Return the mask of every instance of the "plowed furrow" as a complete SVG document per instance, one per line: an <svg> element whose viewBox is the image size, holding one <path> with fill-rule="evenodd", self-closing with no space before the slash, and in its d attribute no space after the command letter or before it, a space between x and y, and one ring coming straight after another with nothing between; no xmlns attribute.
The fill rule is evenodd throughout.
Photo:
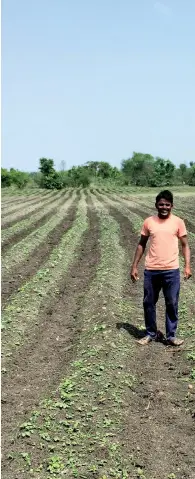
<svg viewBox="0 0 195 479"><path fill-rule="evenodd" d="M34 408L41 398L53 390L64 375L68 365L75 353L80 330L84 326L80 321L79 312L82 306L84 295L95 275L100 256L99 245L99 229L97 217L94 212L89 211L88 215L89 221L89 230L84 235L79 254L76 261L72 265L58 288L60 291L51 304L48 296L48 303L44 305L40 311L38 324L28 331L25 344L20 351L13 355L12 364L7 374L3 379L3 417L2 431L4 455L10 448L14 434L19 422ZM6 458L3 467L4 478L11 472L6 470L8 465ZM17 443L13 446L17 451Z"/></svg>
<svg viewBox="0 0 195 479"><path fill-rule="evenodd" d="M57 205L52 208L51 209L51 210L42 216L36 221L31 224L25 228L25 227L18 231L9 238L5 239L2 245L2 249L1 249L3 256L11 246L19 242L20 241L32 232L39 228L39 227L44 225L51 217L57 213L60 207L70 196L69 196L65 198L63 194L61 199ZM30 214L26 217L28 218L31 214ZM43 212L44 214L44 210L43 208Z"/></svg>
<svg viewBox="0 0 195 479"><path fill-rule="evenodd" d="M17 197L12 196L9 200L4 197L2 197L2 210L5 210L5 208L10 207L10 206L18 204L18 206L21 202L21 204L27 199L28 201L29 197L23 196ZM34 198L38 196L37 194L35 195L32 194L31 197ZM45 196L43 192L43 197Z"/></svg>
<svg viewBox="0 0 195 479"><path fill-rule="evenodd" d="M158 478L161 470L160 476L169 478L169 472L178 469L181 473L180 477L192 477L194 452L192 447L194 434L194 428L190 412L185 409L186 385L184 381L179 380L183 371L185 371L187 366L185 356L179 351L170 351L164 346L159 343L155 343L145 349L137 345L135 355L130 359L129 367L138 379L138 383L135 389L134 399L130 401L126 415L126 426L123 436L129 438L133 430L133 444L128 445L130 454L138 449L139 461L146 473L146 477ZM142 334L138 326L144 324L142 300L143 296L143 277L144 261L139 265L140 279L136 284L132 285L129 278L124 286L123 297L124 302L132 301L134 305L129 316L124 323L117 323L117 329L126 331L131 341L140 338ZM127 265L127 276L137 242L129 220L112 206L109 213L120 223L121 237L121 243L129 255L129 265ZM164 331L164 300L158 304L158 327ZM177 451L173 448L173 444L177 444ZM179 457L177 453L178 450L183 452ZM163 460L166 455L166 466ZM153 446L148 449L148 443Z"/></svg>
<svg viewBox="0 0 195 479"><path fill-rule="evenodd" d="M25 198L20 202L22 203L18 203L17 206L16 206L14 201L14 204L8 207L5 207L2 212L2 218L4 218L11 214L19 212L24 206L25 204L25 207L32 205L42 200L44 201L47 197L47 199L50 198L51 200L56 193L50 193L45 199L45 196L41 194L36 196Z"/></svg>
<svg viewBox="0 0 195 479"><path fill-rule="evenodd" d="M63 219L60 223L47 237L28 258L28 260L23 263L16 266L12 271L10 276L10 272L4 274L2 278L2 305L3 307L11 295L19 289L24 282L25 282L36 273L49 256L53 248L58 245L62 236L72 225L75 219L76 213L76 201L73 206L72 206L67 214L66 212Z"/></svg>
<svg viewBox="0 0 195 479"><path fill-rule="evenodd" d="M14 225L16 223L27 218L32 214L38 213L40 211L44 208L47 204L52 203L52 199L54 201L58 198L60 198L61 194L56 194L55 197L46 199L41 202L37 203L37 206L39 203L39 206L36 207L36 202L35 205L27 207L26 209L26 213L24 212L20 214L20 210L19 213L19 215L13 214L4 218L3 217L2 226L2 230Z"/></svg>

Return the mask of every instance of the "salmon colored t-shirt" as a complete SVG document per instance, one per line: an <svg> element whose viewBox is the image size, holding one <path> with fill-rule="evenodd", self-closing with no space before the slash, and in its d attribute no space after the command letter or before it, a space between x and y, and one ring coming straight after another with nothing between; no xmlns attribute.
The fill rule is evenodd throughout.
<svg viewBox="0 0 195 479"><path fill-rule="evenodd" d="M186 227L184 221L180 218L170 213L170 216L166 219L161 219L157 216L152 216L147 218L144 222L141 232L142 235L149 236L150 242L148 251L146 257L145 264L145 268L149 270L170 270L179 268L179 257L178 238L187 235Z"/></svg>

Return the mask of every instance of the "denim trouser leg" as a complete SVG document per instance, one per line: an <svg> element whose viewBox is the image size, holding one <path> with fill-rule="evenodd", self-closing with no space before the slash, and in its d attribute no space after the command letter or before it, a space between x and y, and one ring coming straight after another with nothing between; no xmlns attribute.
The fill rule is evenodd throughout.
<svg viewBox="0 0 195 479"><path fill-rule="evenodd" d="M168 340L175 337L178 321L178 306L180 286L180 273L179 268L175 270L167 271L164 275L163 273L162 281L163 295L164 293L166 308L166 336Z"/></svg>
<svg viewBox="0 0 195 479"><path fill-rule="evenodd" d="M152 271L148 270L144 270L144 299L143 304L144 308L145 324L147 335L151 336L151 337L155 338L157 330L156 319L156 305L162 285L162 281L161 274L157 274L157 272Z"/></svg>

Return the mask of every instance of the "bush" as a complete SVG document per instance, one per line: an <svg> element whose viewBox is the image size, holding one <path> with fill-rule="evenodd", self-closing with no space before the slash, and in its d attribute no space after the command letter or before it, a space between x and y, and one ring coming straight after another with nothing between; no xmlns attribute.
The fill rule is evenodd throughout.
<svg viewBox="0 0 195 479"><path fill-rule="evenodd" d="M79 167L73 167L68 171L68 175L70 183L69 186L77 187L81 186L86 187L90 185L91 181L91 176L90 172L87 167L83 167L77 166Z"/></svg>
<svg viewBox="0 0 195 479"><path fill-rule="evenodd" d="M63 188L63 183L60 174L56 172L53 173L49 175L42 175L40 186L47 189L57 189L59 190Z"/></svg>
<svg viewBox="0 0 195 479"><path fill-rule="evenodd" d="M16 170L11 169L10 171L12 180L13 185L14 184L20 189L24 188L26 186L30 179L29 174L27 173Z"/></svg>
<svg viewBox="0 0 195 479"><path fill-rule="evenodd" d="M30 178L29 174L12 168L11 168L9 172L7 169L2 168L1 171L1 183L2 187L8 187L12 185L12 184L16 185L20 189L25 187L30 180Z"/></svg>
<svg viewBox="0 0 195 479"><path fill-rule="evenodd" d="M188 185L189 184L191 186L195 186L195 162L189 169Z"/></svg>
<svg viewBox="0 0 195 479"><path fill-rule="evenodd" d="M11 178L10 173L7 169L3 168L1 168L1 186L2 188L11 186L12 181Z"/></svg>

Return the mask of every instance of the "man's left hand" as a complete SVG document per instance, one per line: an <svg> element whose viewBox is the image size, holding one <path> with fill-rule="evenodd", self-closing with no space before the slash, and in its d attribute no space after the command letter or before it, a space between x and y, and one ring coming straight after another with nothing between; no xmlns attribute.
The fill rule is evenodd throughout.
<svg viewBox="0 0 195 479"><path fill-rule="evenodd" d="M184 279L187 280L192 276L191 268L189 267L185 267L184 270Z"/></svg>

